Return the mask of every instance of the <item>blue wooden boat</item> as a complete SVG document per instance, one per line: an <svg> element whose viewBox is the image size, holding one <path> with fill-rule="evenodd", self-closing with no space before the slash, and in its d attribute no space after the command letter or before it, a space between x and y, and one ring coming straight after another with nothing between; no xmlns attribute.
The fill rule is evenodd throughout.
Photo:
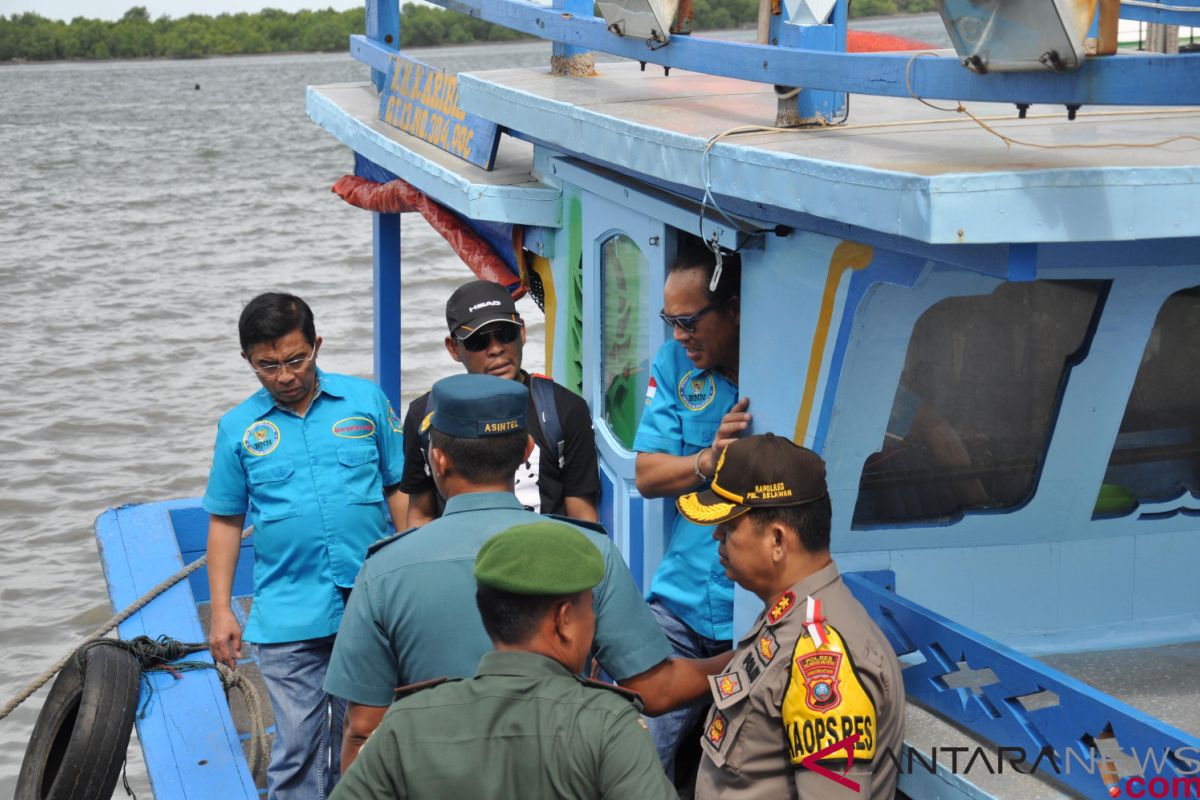
<svg viewBox="0 0 1200 800"><path fill-rule="evenodd" d="M1030 57L1002 32L1053 28L1012 14L1062 12L1069 2L942 4L958 53L846 53L847 3L787 2L765 22L769 44L732 43L670 33L675 4L626 0L593 17L591 1L557 0L552 9L517 0L441 0L446 7L554 41L554 67L450 75L400 53L398 4L368 0L367 31L349 42L352 55L372 68L372 82L308 88L308 115L353 152L364 192L400 180L480 233L545 305L547 372L590 402L601 461L603 520L638 578L647 584L663 551L673 507L637 494L631 446L654 353L669 333L656 319L665 268L682 233L696 234L743 257L741 391L750 398L756 431L784 433L823 454L828 463L837 563L903 658L910 710L900 789L910 797L1187 796L1200 785L1200 377L1200 55L1087 54L1110 40L1116 6L1106 1L1082 28ZM247 765L248 730L230 711L215 673L151 677L157 691L138 732L157 797L240 797L262 793ZM193 499L110 510L96 524L113 604L118 609L204 551L206 516ZM375 376L398 407L402 253L399 214L375 211ZM121 632L202 641L207 579L200 571L121 626ZM1119 3L1119 16L1166 24L1195 24L1197 0ZM234 594L249 595L252 537L244 544ZM735 614L740 628L757 613L757 600L739 593ZM627 59L592 67L595 50Z"/></svg>

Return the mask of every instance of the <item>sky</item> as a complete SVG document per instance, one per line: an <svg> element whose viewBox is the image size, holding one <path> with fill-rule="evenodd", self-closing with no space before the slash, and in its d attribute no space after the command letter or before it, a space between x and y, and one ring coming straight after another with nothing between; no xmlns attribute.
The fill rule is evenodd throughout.
<svg viewBox="0 0 1200 800"><path fill-rule="evenodd" d="M164 15L180 17L193 13L212 15L244 11L256 12L269 7L290 11L331 8L342 10L364 6L364 0L0 0L0 16L33 11L46 18L68 20L78 16L110 20L119 19L131 6L145 6L154 20Z"/></svg>

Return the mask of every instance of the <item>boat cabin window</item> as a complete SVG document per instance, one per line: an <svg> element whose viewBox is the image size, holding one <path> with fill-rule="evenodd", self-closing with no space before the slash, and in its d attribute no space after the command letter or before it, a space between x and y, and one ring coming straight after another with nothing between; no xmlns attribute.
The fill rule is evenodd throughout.
<svg viewBox="0 0 1200 800"><path fill-rule="evenodd" d="M603 301L602 314L603 418L617 439L627 448L631 449L643 409L649 374L649 322L654 316L655 309L645 307L641 281L650 273L645 256L632 239L623 233L604 240L601 250L600 265Z"/></svg>
<svg viewBox="0 0 1200 800"><path fill-rule="evenodd" d="M998 510L1019 507L1032 496L1069 369L1085 355L1107 285L1104 281L1039 281L1003 284L989 295L947 298L930 307L915 323L883 442L864 464L853 522L855 526L955 519L970 510Z"/></svg>
<svg viewBox="0 0 1200 800"><path fill-rule="evenodd" d="M1097 517L1119 515L1131 511L1141 502L1164 502L1180 497L1186 492L1200 497L1200 372L1195 368L1200 362L1200 286L1172 294L1161 308L1143 354L1094 510Z"/></svg>

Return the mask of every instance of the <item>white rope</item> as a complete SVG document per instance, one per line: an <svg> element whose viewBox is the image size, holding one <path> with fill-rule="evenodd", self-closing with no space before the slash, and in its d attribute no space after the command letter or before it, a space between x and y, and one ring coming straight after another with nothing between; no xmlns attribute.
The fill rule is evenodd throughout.
<svg viewBox="0 0 1200 800"><path fill-rule="evenodd" d="M38 676L0 710L0 721L5 718L22 703L35 693L60 671L79 648L104 636L128 618L139 611L164 592L205 565L207 561L207 554L192 562L176 573L160 582L131 605L111 618L90 634L78 645ZM251 535L253 528L248 528L242 532L242 540Z"/></svg>

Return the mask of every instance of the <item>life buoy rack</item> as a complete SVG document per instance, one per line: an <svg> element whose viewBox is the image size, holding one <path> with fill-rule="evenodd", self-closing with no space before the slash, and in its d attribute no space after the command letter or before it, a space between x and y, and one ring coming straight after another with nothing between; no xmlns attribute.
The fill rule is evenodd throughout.
<svg viewBox="0 0 1200 800"><path fill-rule="evenodd" d="M126 648L107 645L101 640L83 649L68 661L54 683L38 716L19 774L15 800L109 800L115 787L126 753L139 701L141 668L137 657Z"/></svg>

